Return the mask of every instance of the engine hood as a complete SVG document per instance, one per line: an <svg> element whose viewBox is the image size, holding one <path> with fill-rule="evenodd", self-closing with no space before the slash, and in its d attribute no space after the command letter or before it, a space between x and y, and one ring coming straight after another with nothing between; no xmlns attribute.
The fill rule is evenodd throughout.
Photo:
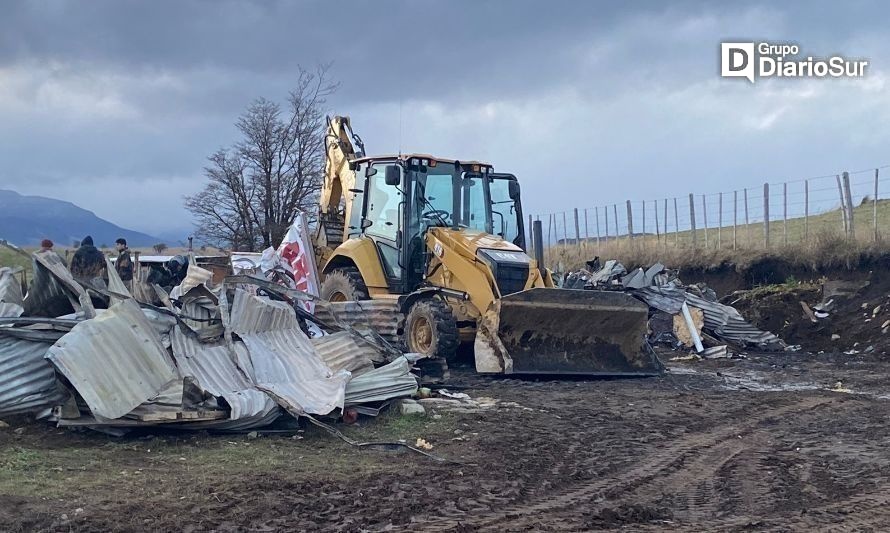
<svg viewBox="0 0 890 533"><path fill-rule="evenodd" d="M434 227L429 229L429 235L436 240L440 241L445 248L454 250L468 258L475 258L477 250L484 249L523 252L520 247L497 236L482 231L471 229L463 229L455 230L451 228Z"/></svg>

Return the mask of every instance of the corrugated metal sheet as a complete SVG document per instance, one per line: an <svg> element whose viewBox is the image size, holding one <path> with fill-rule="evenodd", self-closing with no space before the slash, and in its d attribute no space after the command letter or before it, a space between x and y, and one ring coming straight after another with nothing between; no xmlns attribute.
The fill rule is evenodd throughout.
<svg viewBox="0 0 890 533"><path fill-rule="evenodd" d="M332 371L345 370L349 371L355 376L372 369L374 361L381 362L385 360L381 352L362 339L357 339L352 333L345 331L335 332L335 333L311 339L311 341L320 357Z"/></svg>
<svg viewBox="0 0 890 533"><path fill-rule="evenodd" d="M108 290L114 294L126 297L131 297L130 293L126 285L120 277L110 259L106 255L105 259L106 265L106 272L108 279ZM112 295L112 301L119 301L121 298Z"/></svg>
<svg viewBox="0 0 890 533"><path fill-rule="evenodd" d="M388 364L351 379L347 385L345 395L345 401L346 405L368 402L384 401L390 399L401 397L410 396L416 393L418 387L416 377L410 373L411 365L405 357L401 357Z"/></svg>
<svg viewBox="0 0 890 533"><path fill-rule="evenodd" d="M183 333L179 328L175 328L172 337L173 354L181 375L194 377L202 389L215 396L222 397L230 406L230 421L238 421L238 428L255 427L269 424L279 416L280 411L276 403L266 394L256 389L245 371L237 366L226 343L203 343ZM235 429L231 424L213 422L213 427Z"/></svg>
<svg viewBox="0 0 890 533"><path fill-rule="evenodd" d="M232 267L234 275L245 274L256 274L261 272L261 264L262 254L253 252L233 252L230 257Z"/></svg>
<svg viewBox="0 0 890 533"><path fill-rule="evenodd" d="M273 301L256 296L241 289L236 289L230 312L229 328L241 337L247 334L277 330L299 329L295 311L287 303L279 301Z"/></svg>
<svg viewBox="0 0 890 533"><path fill-rule="evenodd" d="M47 357L72 384L88 404L94 415L112 419L122 417L141 404L158 395L167 384L179 376L161 340L134 300L126 300L111 307L99 317L81 322L49 349Z"/></svg>
<svg viewBox="0 0 890 533"><path fill-rule="evenodd" d="M184 294L190 291L192 288L210 283L213 277L213 273L209 270L199 267L193 263L190 263L188 267L186 276L179 286L180 294Z"/></svg>
<svg viewBox="0 0 890 533"><path fill-rule="evenodd" d="M15 317L21 315L23 311L23 297L19 280L15 277L15 271L7 267L0 267L0 317Z"/></svg>
<svg viewBox="0 0 890 533"><path fill-rule="evenodd" d="M735 308L718 303L709 301L693 294L687 292L686 299L688 305L701 308L704 312L704 328L712 333L719 339L732 342L742 346L747 345L767 350L779 350L784 349L785 345L775 334L757 328L745 320Z"/></svg>
<svg viewBox="0 0 890 533"><path fill-rule="evenodd" d="M44 357L51 344L42 342L34 342L6 335L0 331L0 416L29 413L34 413L56 405L64 400L66 394L57 382L54 368Z"/></svg>
<svg viewBox="0 0 890 533"><path fill-rule="evenodd" d="M255 374L257 388L270 394L281 405L293 414L328 414L336 408L342 408L344 403L345 386L351 375L346 371L332 372L317 355L313 346L306 335L298 329L269 331L241 336L248 350Z"/></svg>
<svg viewBox="0 0 890 533"><path fill-rule="evenodd" d="M711 301L689 292L685 288L667 285L662 287L645 287L632 293L646 302L649 306L671 314L678 314L684 301L690 306L700 308L704 313L704 329L719 339L742 346L751 346L763 349L784 349L784 343L774 334L757 328L745 320L735 308Z"/></svg>
<svg viewBox="0 0 890 533"><path fill-rule="evenodd" d="M321 321L331 324L344 324L358 328L369 328L373 330L389 342L395 345L400 345L402 340L399 331L403 328L404 316L399 312L397 300L392 299L343 302L329 302L319 301L316 307L315 314Z"/></svg>
<svg viewBox="0 0 890 533"><path fill-rule="evenodd" d="M69 293L55 277L50 270L34 260L33 265L33 277L27 294L24 299L25 314L29 316L42 317L56 317L75 312Z"/></svg>
<svg viewBox="0 0 890 533"><path fill-rule="evenodd" d="M669 286L657 287L646 287L632 292L631 294L641 299L649 306L673 315L679 313L683 304L686 300L686 292L684 288Z"/></svg>
<svg viewBox="0 0 890 533"><path fill-rule="evenodd" d="M17 317L23 315L24 309L20 304L12 303L0 302L0 317Z"/></svg>
<svg viewBox="0 0 890 533"><path fill-rule="evenodd" d="M46 268L72 300L72 305L76 304L81 308L76 310L82 311L87 319L95 317L95 311L90 298L83 287L79 283L75 281L67 266L60 256L54 253L36 253L31 255L35 261L35 269Z"/></svg>

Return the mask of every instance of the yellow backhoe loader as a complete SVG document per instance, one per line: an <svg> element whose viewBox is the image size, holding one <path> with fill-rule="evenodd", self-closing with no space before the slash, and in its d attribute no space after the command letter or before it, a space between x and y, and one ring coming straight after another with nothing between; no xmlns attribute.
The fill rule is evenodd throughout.
<svg viewBox="0 0 890 533"><path fill-rule="evenodd" d="M333 117L328 120L326 173L321 199L316 247L322 276L321 297L333 301L396 299L405 318L403 340L409 351L452 360L461 341L473 343L476 370L483 373L515 373L613 375L653 375L663 368L645 344L648 306L624 293L555 289L549 271L541 267L540 230L536 239L536 260L527 255L519 183L513 175L495 173L490 164L478 161L447 159L419 153L366 157L361 139L353 133L348 117Z"/></svg>

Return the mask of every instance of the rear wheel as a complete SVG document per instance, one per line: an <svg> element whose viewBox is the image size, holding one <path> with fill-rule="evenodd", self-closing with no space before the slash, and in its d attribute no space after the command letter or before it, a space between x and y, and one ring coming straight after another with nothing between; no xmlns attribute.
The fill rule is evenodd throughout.
<svg viewBox="0 0 890 533"><path fill-rule="evenodd" d="M459 342L457 325L450 308L444 301L434 298L419 301L413 304L406 317L404 333L405 343L409 351L423 354L429 357L439 357L450 361L455 358Z"/></svg>
<svg viewBox="0 0 890 533"><path fill-rule="evenodd" d="M364 300L369 299L368 289L364 282L358 269L354 267L342 267L333 270L326 275L321 287L320 294L321 298L333 302L338 302Z"/></svg>

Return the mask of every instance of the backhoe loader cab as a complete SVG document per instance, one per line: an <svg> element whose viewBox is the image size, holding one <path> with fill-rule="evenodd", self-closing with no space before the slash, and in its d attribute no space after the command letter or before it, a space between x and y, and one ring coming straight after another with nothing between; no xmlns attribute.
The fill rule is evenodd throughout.
<svg viewBox="0 0 890 533"><path fill-rule="evenodd" d="M357 179L347 239L361 237L374 243L390 293L403 294L413 291L423 283L432 250L426 250L425 236L430 228L447 228L459 232L463 230L476 235L496 236L515 245L519 262L529 263L524 253L524 231L518 183L513 175L494 174L490 165L476 161L466 162L435 158L428 155L411 154L406 156L365 158L354 161L356 174L365 178Z"/></svg>
<svg viewBox="0 0 890 533"><path fill-rule="evenodd" d="M515 176L495 173L489 163L440 158L424 154L367 157L346 116L329 120L325 182L322 192L316 246L322 268L321 297L333 301L394 299L403 317L403 340L408 350L446 359L454 357L460 340L473 341L476 371L491 373L651 374L660 371L657 361L642 351L648 307L625 294L554 289L550 274L526 253L520 188ZM355 151L350 135L361 148Z"/></svg>

